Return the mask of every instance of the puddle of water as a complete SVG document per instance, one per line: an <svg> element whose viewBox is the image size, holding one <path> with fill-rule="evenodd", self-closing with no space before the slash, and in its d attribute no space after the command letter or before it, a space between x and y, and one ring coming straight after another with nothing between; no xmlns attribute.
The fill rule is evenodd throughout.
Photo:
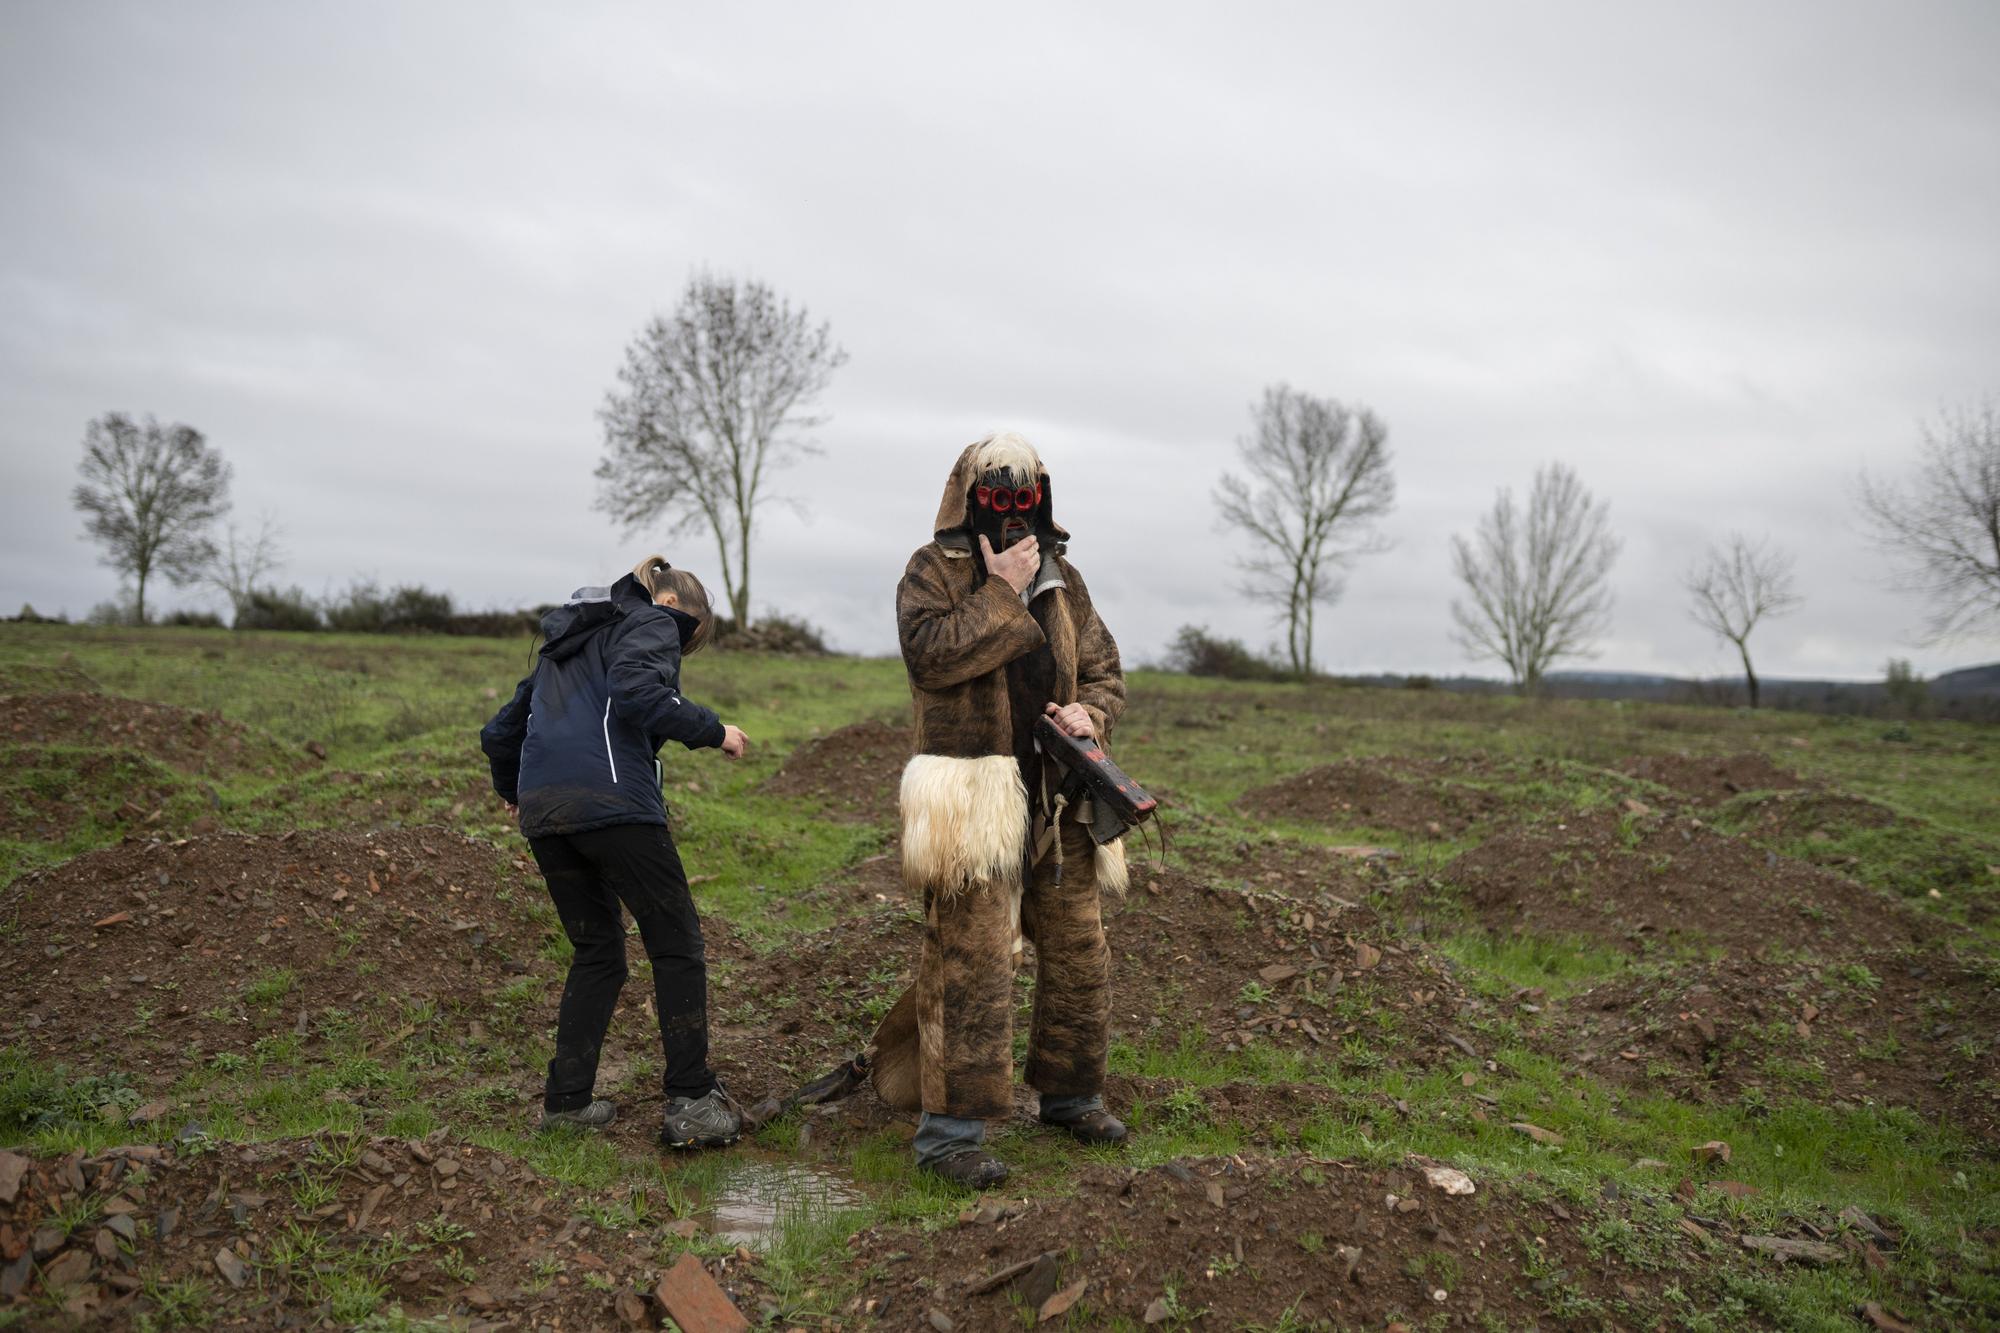
<svg viewBox="0 0 2000 1333"><path fill-rule="evenodd" d="M829 1171L796 1162L770 1162L751 1160L745 1162L707 1201L707 1223L712 1234L752 1250L768 1250L778 1231L794 1220L822 1218L840 1210L861 1205L866 1200L851 1182Z"/></svg>

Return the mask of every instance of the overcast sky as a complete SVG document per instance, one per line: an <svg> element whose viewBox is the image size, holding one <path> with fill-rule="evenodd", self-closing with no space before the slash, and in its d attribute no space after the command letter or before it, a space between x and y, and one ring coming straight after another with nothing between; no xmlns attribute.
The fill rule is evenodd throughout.
<svg viewBox="0 0 2000 1333"><path fill-rule="evenodd" d="M1752 640L1765 674L1873 677L1892 653L1930 672L2000 656L1994 639L1918 647L1922 608L1888 590L1852 515L1854 474L1907 468L1924 419L2000 390L2000 4L1794 3L1005 6L868 6L50 3L9 5L0 71L0 603L79 615L117 590L68 503L85 422L113 408L196 425L233 464L238 514L276 513L291 555L282 579L322 593L360 576L443 587L471 607L538 603L620 570L661 540L617 531L593 506L599 406L629 339L700 268L764 280L830 323L851 357L823 402L822 453L785 476L811 521L774 509L754 555L754 608L804 615L847 650L893 650L893 586L962 444L998 427L1026 432L1049 463L1072 550L1129 661L1149 661L1185 622L1266 645L1276 632L1235 590L1238 541L1216 530L1210 494L1264 385L1277 381L1375 410L1389 425L1399 488L1389 553L1364 560L1319 626L1318 657L1331 670L1475 670L1450 640L1448 539L1546 460L1565 460L1605 500L1624 543L1600 668L1724 673L1735 659L1690 623L1677 577L1702 544L1738 527L1795 552L1805 606ZM683 542L669 556L718 575L709 546Z"/></svg>

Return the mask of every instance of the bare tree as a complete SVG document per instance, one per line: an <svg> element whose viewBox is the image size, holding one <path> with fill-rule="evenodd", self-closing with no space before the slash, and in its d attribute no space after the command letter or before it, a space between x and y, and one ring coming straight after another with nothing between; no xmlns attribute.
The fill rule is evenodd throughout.
<svg viewBox="0 0 2000 1333"><path fill-rule="evenodd" d="M1692 596L1691 615L1700 626L1736 645L1745 674L1750 708L1759 707L1759 682L1746 646L1750 634L1763 618L1785 615L1802 601L1793 588L1793 557L1763 541L1753 542L1741 533L1732 533L1726 546L1712 546L1684 576L1684 585Z"/></svg>
<svg viewBox="0 0 2000 1333"><path fill-rule="evenodd" d="M742 283L699 274L690 280L673 315L653 319L627 349L619 381L600 411L607 451L595 472L601 483L599 506L631 530L665 516L674 534L706 528L717 543L730 613L739 626L749 625L752 526L774 472L812 447L792 434L824 420L802 414L847 359L823 321L818 326L760 282Z"/></svg>
<svg viewBox="0 0 2000 1333"><path fill-rule="evenodd" d="M1557 462L1537 469L1525 516L1517 511L1511 490L1502 489L1471 540L1453 536L1453 568L1469 594L1469 603L1452 601L1457 640L1473 657L1492 657L1504 662L1522 693L1537 694L1548 666L1561 658L1588 654L1591 643L1608 625L1612 597L1606 581L1621 544L1608 532L1608 505L1594 499L1568 467Z"/></svg>
<svg viewBox="0 0 2000 1333"><path fill-rule="evenodd" d="M240 617L253 594L262 589L266 581L284 565L285 557L281 542L282 531L270 513L260 514L256 531L241 530L233 521L227 526L223 540L204 572L205 581L228 598L234 615Z"/></svg>
<svg viewBox="0 0 2000 1333"><path fill-rule="evenodd" d="M1929 629L1933 640L2000 626L2000 412L1990 400L1977 410L1946 411L1935 426L1924 425L1921 453L1914 476L1902 485L1860 477L1859 498L1864 517L1877 542L1904 563L1899 585L1928 599L1932 606Z"/></svg>
<svg viewBox="0 0 2000 1333"><path fill-rule="evenodd" d="M1318 398L1281 384L1266 388L1262 401L1253 407L1253 432L1236 443L1249 479L1225 473L1214 495L1223 525L1246 532L1254 541L1254 555L1240 562L1246 595L1273 606L1285 625L1290 669L1303 675L1312 672L1315 607L1335 601L1343 587L1340 572L1359 554L1384 549L1370 527L1393 507L1395 488L1385 426L1367 408L1349 409L1331 398Z"/></svg>
<svg viewBox="0 0 2000 1333"><path fill-rule="evenodd" d="M80 472L83 479L72 493L74 506L85 515L88 534L104 546L103 564L134 577L136 585L135 617L144 624L146 585L156 570L178 586L195 580L216 555L208 528L228 507L229 466L196 429L181 424L164 427L149 416L143 425L115 411L87 424Z"/></svg>

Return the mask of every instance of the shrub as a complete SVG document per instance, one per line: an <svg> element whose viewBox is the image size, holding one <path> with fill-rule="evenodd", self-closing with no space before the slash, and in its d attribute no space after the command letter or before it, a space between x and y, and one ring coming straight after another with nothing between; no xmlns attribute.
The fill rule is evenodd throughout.
<svg viewBox="0 0 2000 1333"><path fill-rule="evenodd" d="M324 612L328 628L337 632L381 633L385 615L383 597L377 585L370 581L357 580L341 595L326 602Z"/></svg>
<svg viewBox="0 0 2000 1333"><path fill-rule="evenodd" d="M449 630L453 615L450 595L417 585L402 586L385 595L372 580L357 580L343 595L326 603L325 614L329 629L353 633L443 633Z"/></svg>
<svg viewBox="0 0 2000 1333"><path fill-rule="evenodd" d="M448 621L443 632L455 636L504 637L535 634L539 629L540 615L531 610L492 610L483 612L453 614Z"/></svg>
<svg viewBox="0 0 2000 1333"><path fill-rule="evenodd" d="M68 624L67 614L59 612L55 617L37 613L31 604L24 603L20 614L12 619L14 623L38 624Z"/></svg>
<svg viewBox="0 0 2000 1333"><path fill-rule="evenodd" d="M1928 714L1930 701L1928 683L1916 673L1911 663L1903 659L1892 659L1886 664L1884 690L1891 715L1906 718L1922 717Z"/></svg>
<svg viewBox="0 0 2000 1333"><path fill-rule="evenodd" d="M160 623L167 626L189 628L206 628L219 629L223 627L223 622L217 614L207 611L183 609L174 612L163 619Z"/></svg>
<svg viewBox="0 0 2000 1333"><path fill-rule="evenodd" d="M273 587L251 590L236 609L233 626L237 630L316 631L322 628L320 612L312 600L302 589L296 586L284 591Z"/></svg>
<svg viewBox="0 0 2000 1333"><path fill-rule="evenodd" d="M118 598L96 604L87 615L85 623L93 626L107 628L134 627L145 625L150 622L140 618L136 608L136 601L129 592L122 592Z"/></svg>
<svg viewBox="0 0 2000 1333"><path fill-rule="evenodd" d="M1221 638L1210 634L1207 627L1182 626L1168 648L1164 664L1166 669L1191 675L1241 680L1270 680L1282 678L1283 673L1271 663L1248 650L1240 640Z"/></svg>
<svg viewBox="0 0 2000 1333"><path fill-rule="evenodd" d="M828 655L829 651L822 633L803 619L774 613L766 616L747 629L740 629L732 619L718 618L715 629L715 641L718 646L734 651L749 651L816 656Z"/></svg>

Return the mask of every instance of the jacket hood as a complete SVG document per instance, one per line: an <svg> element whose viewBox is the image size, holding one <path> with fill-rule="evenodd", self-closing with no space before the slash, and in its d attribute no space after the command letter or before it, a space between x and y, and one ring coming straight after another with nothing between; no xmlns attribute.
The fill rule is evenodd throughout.
<svg viewBox="0 0 2000 1333"><path fill-rule="evenodd" d="M986 473L1003 467L1013 473L1019 484L1041 483L1048 498L1038 523L1045 550L1053 547L1057 552L1070 536L1052 517L1052 494L1048 474L1032 444L1017 434L1003 431L966 446L957 459L946 482L933 529L935 539L949 549L968 553L974 546L969 531L968 495L979 478Z"/></svg>
<svg viewBox="0 0 2000 1333"><path fill-rule="evenodd" d="M591 636L619 619L636 605L651 606L651 600L632 575L627 574L609 586L587 586L576 589L565 603L543 615L541 626L545 641L540 651L542 656L559 662L579 652Z"/></svg>

